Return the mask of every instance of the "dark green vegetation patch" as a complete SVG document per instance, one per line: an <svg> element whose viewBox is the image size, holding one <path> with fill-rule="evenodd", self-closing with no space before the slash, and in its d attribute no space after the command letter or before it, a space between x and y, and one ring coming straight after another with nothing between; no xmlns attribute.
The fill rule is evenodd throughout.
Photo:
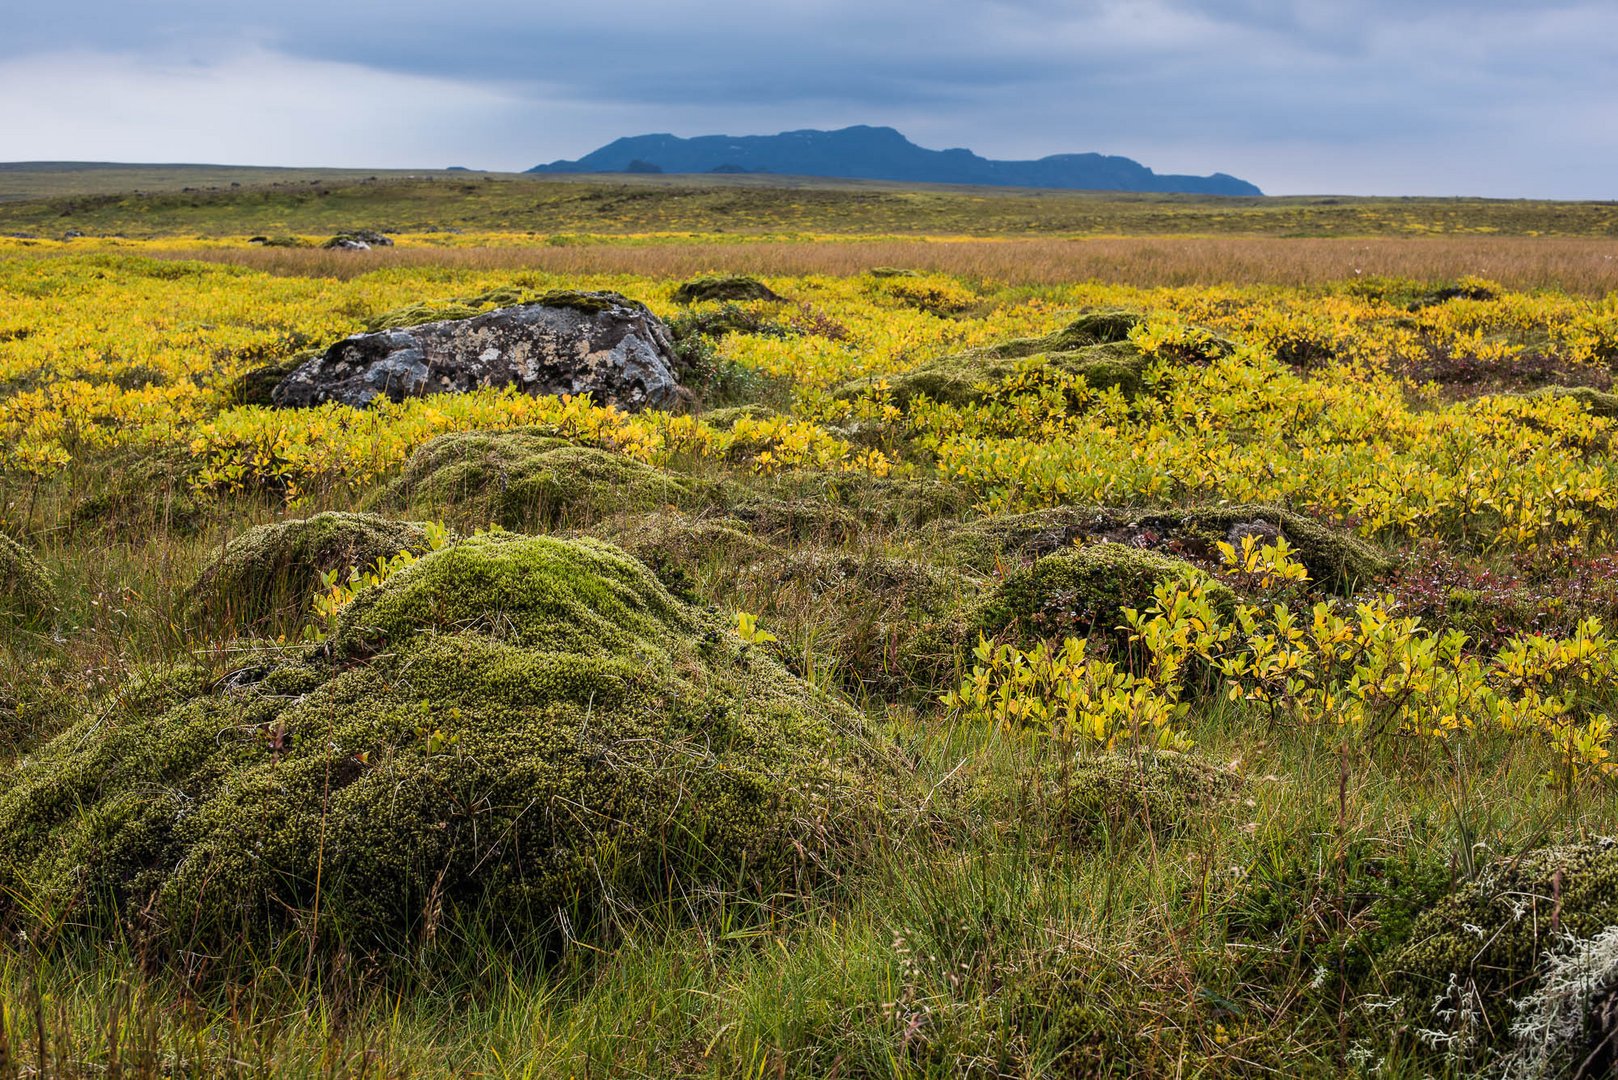
<svg viewBox="0 0 1618 1080"><path fill-rule="evenodd" d="M111 915L173 947L270 942L299 931L356 949L398 949L432 936L437 926L492 922L515 948L530 947L564 923L581 927L606 904L633 904L719 885L764 895L811 875L871 807L873 757L856 716L670 595L644 566L606 544L504 536L475 537L426 556L346 608L331 646L298 660L252 665L213 685L180 672L109 719L77 724L14 769L0 803L0 893L10 914L72 907L97 925Z"/></svg>
<svg viewBox="0 0 1618 1080"><path fill-rule="evenodd" d="M418 553L427 549L427 534L420 523L393 520L366 513L327 512L308 517L259 526L231 538L206 564L188 593L201 614L246 626L306 611L323 572L368 565L407 550Z"/></svg>
<svg viewBox="0 0 1618 1080"><path fill-rule="evenodd" d="M610 512L681 504L693 501L696 483L621 454L577 445L537 428L489 432L451 433L434 438L413 453L398 478L383 490L379 504L431 517L443 515L474 527L493 523L515 529L581 524Z"/></svg>
<svg viewBox="0 0 1618 1080"><path fill-rule="evenodd" d="M0 531L0 608L28 617L38 617L49 611L54 601L54 585L50 574L31 551L5 533Z"/></svg>
<svg viewBox="0 0 1618 1080"><path fill-rule="evenodd" d="M1001 565L1018 565L1087 541L1106 541L1151 550L1161 549L1211 570L1221 565L1216 544L1224 541L1239 549L1245 536L1265 545L1284 537L1319 589L1344 595L1373 584L1394 569L1394 561L1383 549L1349 531L1284 508L1258 504L1237 504L1180 510L1142 511L1101 508L1063 507L981 519L951 532L945 539L967 565L986 573Z"/></svg>
<svg viewBox="0 0 1618 1080"><path fill-rule="evenodd" d="M1115 543L1103 543L1058 551L1010 573L981 601L973 616L972 627L986 636L1027 643L1036 640L1060 640L1069 636L1090 638L1119 655L1128 650L1128 632L1120 629L1123 607L1144 610L1154 604L1153 591L1161 584L1181 579L1201 581L1215 605L1233 611L1236 595L1190 563L1170 555Z"/></svg>
<svg viewBox="0 0 1618 1080"><path fill-rule="evenodd" d="M940 357L902 375L851 380L837 390L838 397L853 398L872 392L879 382L886 382L893 403L902 408L921 395L951 406L991 400L1011 376L1034 374L1050 377L1081 377L1092 390L1116 389L1129 398L1145 391L1144 376L1153 359L1129 341L1129 331L1146 320L1141 313L1106 309L1084 314L1066 326L1044 336L1010 340ZM1187 361L1205 360L1228 354L1234 347L1228 340L1210 333L1188 354L1178 358Z"/></svg>
<svg viewBox="0 0 1618 1080"><path fill-rule="evenodd" d="M715 275L699 277L682 283L674 290L673 298L678 303L688 305L701 302L778 301L783 299L762 282L754 278L741 275Z"/></svg>

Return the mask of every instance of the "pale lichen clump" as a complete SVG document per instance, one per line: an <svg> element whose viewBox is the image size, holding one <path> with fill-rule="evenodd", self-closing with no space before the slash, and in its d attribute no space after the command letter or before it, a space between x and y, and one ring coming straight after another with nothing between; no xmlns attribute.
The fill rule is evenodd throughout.
<svg viewBox="0 0 1618 1080"><path fill-rule="evenodd" d="M1426 1044L1464 1060L1479 1060L1504 1047L1513 1022L1513 1000L1518 1000L1516 1025L1528 1035L1560 1032L1557 1045L1517 1046L1515 1061L1582 1059L1595 1052L1611 1061L1610 1031L1595 1030L1599 1009L1583 1012L1570 1028L1569 1012L1613 999L1612 970L1600 963L1602 935L1618 924L1618 843L1606 838L1536 849L1482 868L1476 878L1445 897L1417 920L1406 942L1392 952L1386 963L1411 1022Z"/></svg>
<svg viewBox="0 0 1618 1080"><path fill-rule="evenodd" d="M358 594L325 645L297 660L250 663L225 679L173 678L121 705L119 716L80 722L13 769L0 802L0 894L10 912L76 909L75 921L95 927L123 923L176 947L210 947L233 941L270 945L318 918L326 941L352 949L397 949L431 936L439 924L499 926L503 942L543 944L561 926L584 927L595 913L719 889L766 896L803 886L871 814L882 761L853 712L803 683L706 614L672 597L644 566L607 544L500 535L474 537L432 553Z"/></svg>

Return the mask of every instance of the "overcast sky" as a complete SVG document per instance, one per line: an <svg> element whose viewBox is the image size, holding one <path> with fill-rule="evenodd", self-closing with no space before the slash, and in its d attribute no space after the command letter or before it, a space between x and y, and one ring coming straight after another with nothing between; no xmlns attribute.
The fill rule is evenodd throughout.
<svg viewBox="0 0 1618 1080"><path fill-rule="evenodd" d="M186 161L240 164L519 169L584 153L622 134L751 134L862 123L895 126L926 147L964 146L991 157L1026 158L1080 150L1128 155L1161 172L1231 172L1273 193L1461 194L1618 199L1618 0L786 0L622 0L616 3L388 0L51 0L0 0L0 160Z"/></svg>

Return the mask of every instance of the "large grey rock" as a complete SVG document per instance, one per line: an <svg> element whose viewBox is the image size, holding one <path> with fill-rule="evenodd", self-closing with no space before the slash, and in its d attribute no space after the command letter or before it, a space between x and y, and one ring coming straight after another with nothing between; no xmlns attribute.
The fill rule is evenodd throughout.
<svg viewBox="0 0 1618 1080"><path fill-rule="evenodd" d="M581 394L628 411L673 405L679 395L673 342L665 325L643 305L612 292L549 294L532 303L497 309L473 317L352 335L294 370L274 388L271 397L276 406L297 407L333 402L363 407L380 396L396 401L409 397L509 386L533 395Z"/></svg>

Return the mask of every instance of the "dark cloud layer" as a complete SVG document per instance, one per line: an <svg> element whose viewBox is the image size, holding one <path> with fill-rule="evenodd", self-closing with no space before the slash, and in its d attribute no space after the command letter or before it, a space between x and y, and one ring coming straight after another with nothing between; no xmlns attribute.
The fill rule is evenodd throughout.
<svg viewBox="0 0 1618 1080"><path fill-rule="evenodd" d="M1303 0L781 0L714 0L697 6L631 0L609 5L548 5L502 0L247 4L196 0L68 0L9 13L0 44L0 86L12 115L0 118L0 157L108 157L95 140L152 144L150 158L240 155L241 132L208 141L209 124L179 116L187 80L248 110L238 128L268 117L259 147L300 163L337 151L345 164L424 165L457 162L507 168L578 155L615 136L649 131L750 133L861 122L894 124L928 146L964 145L1000 157L1083 150L1130 154L1163 171L1237 173L1272 191L1341 191L1614 197L1618 188L1618 8L1608 0L1307 2ZM77 80L150 107L110 134L100 116L74 114L59 93ZM325 96L290 80L325 82Z"/></svg>

